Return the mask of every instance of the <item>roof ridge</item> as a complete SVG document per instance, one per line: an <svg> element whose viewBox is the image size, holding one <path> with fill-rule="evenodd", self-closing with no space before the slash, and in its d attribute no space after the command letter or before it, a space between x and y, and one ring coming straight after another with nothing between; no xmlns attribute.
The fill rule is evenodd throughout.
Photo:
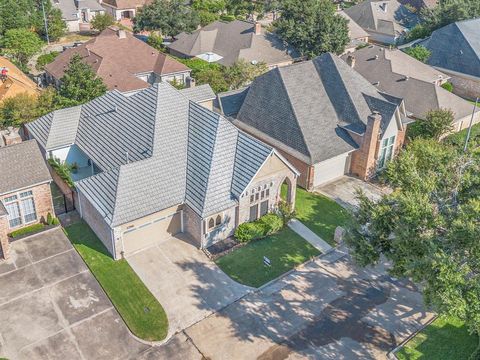
<svg viewBox="0 0 480 360"><path fill-rule="evenodd" d="M476 57L480 57L480 50L478 53L474 48L469 40L469 38L465 36L464 32L462 30L458 25L460 22L454 22L455 26L462 36L464 40L468 45L473 52L474 53L478 56ZM472 20L471 18L470 20Z"/></svg>
<svg viewBox="0 0 480 360"><path fill-rule="evenodd" d="M295 121L299 129L303 128L299 125L298 119L298 115L291 101L291 95L284 81L283 77L282 72L290 66L286 66L288 67L278 68L278 67L273 70L277 72L279 76L281 84L284 90L288 96L287 96L289 107L291 108L292 112L294 115ZM310 149L306 141L303 131L299 131L306 148L308 152L308 155L311 159L312 155ZM315 67L312 60L311 61L313 66Z"/></svg>

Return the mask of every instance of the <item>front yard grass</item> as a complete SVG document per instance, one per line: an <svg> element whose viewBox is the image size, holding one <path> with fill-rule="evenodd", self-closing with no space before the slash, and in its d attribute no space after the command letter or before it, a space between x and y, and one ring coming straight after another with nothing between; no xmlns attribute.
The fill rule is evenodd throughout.
<svg viewBox="0 0 480 360"><path fill-rule="evenodd" d="M233 279L238 282L253 287L258 287L288 271L300 264L321 253L304 239L288 228L285 228L278 233L256 241L253 241L242 247L226 255L219 258L215 261L220 268ZM271 260L271 267L264 265L263 260L264 255Z"/></svg>
<svg viewBox="0 0 480 360"><path fill-rule="evenodd" d="M324 240L333 246L335 246L334 237L335 230L337 226L344 226L350 217L348 211L343 208L333 200L321 194L309 192L301 188L297 187L296 194L296 200L295 204L296 218Z"/></svg>
<svg viewBox="0 0 480 360"><path fill-rule="evenodd" d="M419 333L402 348L396 355L401 360L414 360L418 359L427 360L435 360L439 359L446 360L453 360L468 359L475 349L478 343L477 336L469 334L466 327L463 322L456 318L445 316L441 316Z"/></svg>
<svg viewBox="0 0 480 360"><path fill-rule="evenodd" d="M150 341L157 341L162 340L166 337L168 330L168 322L166 314L161 305L142 282L126 260L120 260L116 261L109 255L107 250L95 234L86 223L82 222L71 225L65 228L65 232L96 278L133 334L142 339Z"/></svg>

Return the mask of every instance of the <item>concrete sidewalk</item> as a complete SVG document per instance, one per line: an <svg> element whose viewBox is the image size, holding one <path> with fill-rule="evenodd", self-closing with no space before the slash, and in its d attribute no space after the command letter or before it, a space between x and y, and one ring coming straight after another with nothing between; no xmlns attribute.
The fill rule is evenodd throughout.
<svg viewBox="0 0 480 360"><path fill-rule="evenodd" d="M289 228L305 239L307 241L322 253L324 254L332 250L332 247L325 241L318 236L312 231L297 219L293 219L288 223Z"/></svg>

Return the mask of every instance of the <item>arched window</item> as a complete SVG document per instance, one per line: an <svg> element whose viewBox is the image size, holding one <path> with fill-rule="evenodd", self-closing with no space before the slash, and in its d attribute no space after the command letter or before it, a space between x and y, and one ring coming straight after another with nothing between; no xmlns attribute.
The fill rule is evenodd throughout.
<svg viewBox="0 0 480 360"><path fill-rule="evenodd" d="M221 220L221 215L217 215L215 222L215 225L218 226L221 224L222 218Z"/></svg>
<svg viewBox="0 0 480 360"><path fill-rule="evenodd" d="M215 223L213 218L210 218L209 222L208 223L208 228L211 229L215 226Z"/></svg>

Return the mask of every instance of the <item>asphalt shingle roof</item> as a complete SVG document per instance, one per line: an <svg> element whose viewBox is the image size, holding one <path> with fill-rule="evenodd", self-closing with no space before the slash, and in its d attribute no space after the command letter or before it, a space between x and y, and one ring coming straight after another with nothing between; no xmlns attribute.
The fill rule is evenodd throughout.
<svg viewBox="0 0 480 360"><path fill-rule="evenodd" d="M356 5L344 10L347 15L361 27L367 31L372 30L382 34L393 36L400 36L408 29L413 27L419 21L417 15L409 11L406 7L396 0L365 0Z"/></svg>
<svg viewBox="0 0 480 360"><path fill-rule="evenodd" d="M103 172L75 183L77 187L89 200L111 226L116 226L178 204L187 203L201 216L207 216L232 206L269 155L273 154L273 149L243 133L222 116L200 106L166 83L161 83L128 97L114 91L81 106L75 143ZM55 112L26 125L32 134L46 139L45 143L50 143L48 119L57 117Z"/></svg>
<svg viewBox="0 0 480 360"><path fill-rule="evenodd" d="M417 43L427 48L432 52L427 62L429 65L466 74L480 78L480 18L453 23L434 31L430 37Z"/></svg>
<svg viewBox="0 0 480 360"><path fill-rule="evenodd" d="M50 173L37 143L35 140L29 140L21 143L0 148L0 194L4 194L13 191L35 185L51 181Z"/></svg>
<svg viewBox="0 0 480 360"><path fill-rule="evenodd" d="M353 150L358 147L344 128L350 129L358 133L364 133L368 117L374 111L379 111L382 115L382 129L385 129L396 111L398 105L390 101L365 79L333 54L325 54L313 60L271 70L253 81L236 117L236 122L252 127L307 157L309 162L313 164Z"/></svg>
<svg viewBox="0 0 480 360"><path fill-rule="evenodd" d="M244 59L249 62L254 61L262 61L268 64L273 64L290 61L300 56L294 49L284 45L283 43L277 36L262 29L262 33L256 36L254 32L254 24L247 21L235 20L231 22L216 21L206 26L191 33L182 33L176 36L177 40L168 46L170 49L185 55L192 57L211 52L223 57L217 62L228 67L239 59Z"/></svg>
<svg viewBox="0 0 480 360"><path fill-rule="evenodd" d="M379 90L396 96L405 100L406 109L417 118L424 118L429 110L441 108L450 108L455 114L457 121L471 114L472 106L465 100L435 84L440 79L446 79L448 76L398 50L391 50L373 45L342 56L344 60L353 55L355 59L354 69L367 79L370 83L375 84Z"/></svg>

